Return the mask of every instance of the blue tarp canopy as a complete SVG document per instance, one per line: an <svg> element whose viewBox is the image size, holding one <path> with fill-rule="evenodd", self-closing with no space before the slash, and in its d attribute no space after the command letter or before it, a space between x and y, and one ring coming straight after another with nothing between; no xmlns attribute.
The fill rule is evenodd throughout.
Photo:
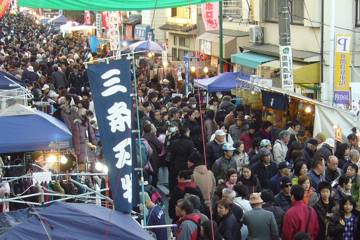
<svg viewBox="0 0 360 240"><path fill-rule="evenodd" d="M1 71L0 72L0 89L3 90L9 90L13 89L20 88L22 87L23 83L22 83L14 76L8 73Z"/></svg>
<svg viewBox="0 0 360 240"><path fill-rule="evenodd" d="M72 134L64 123L53 117L43 112L29 108L19 104L16 104L6 109L0 113L0 153L24 152L42 150L49 150L54 149L54 144L56 145L55 149L64 149L72 146Z"/></svg>
<svg viewBox="0 0 360 240"><path fill-rule="evenodd" d="M44 239L65 240L77 240L82 239L91 240L108 239L147 240L154 239L129 215L125 214L93 204L73 203L65 203L55 202L49 206L43 207L24 209L12 212L4 213L0 215L0 240L40 240Z"/></svg>
<svg viewBox="0 0 360 240"><path fill-rule="evenodd" d="M245 80L249 80L250 76L246 74L239 72L227 72L220 74L217 76L205 79L195 79L194 82L195 87L198 87L206 90L209 92L213 92L230 91L233 89L240 87L242 85L242 81L239 79Z"/></svg>

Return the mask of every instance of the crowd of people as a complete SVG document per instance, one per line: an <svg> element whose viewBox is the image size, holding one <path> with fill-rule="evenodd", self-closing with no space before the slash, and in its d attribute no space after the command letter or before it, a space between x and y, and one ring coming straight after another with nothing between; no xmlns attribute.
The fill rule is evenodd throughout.
<svg viewBox="0 0 360 240"><path fill-rule="evenodd" d="M347 137L347 142L340 143L322 133L316 133L314 138L305 138L302 133L303 129L302 123L292 118L285 128L276 128L272 122L262 118L262 114L240 103L235 104L230 93L212 95L205 106L202 92L193 92L186 96L183 92L183 84L172 71L166 71L163 77L148 74L156 67L152 59L138 63L136 74L139 81L136 96L139 104L140 118L133 121L140 121L141 145L137 150L144 151L143 158L145 177L153 190L158 186L160 170L168 169L169 204L167 213L158 200L161 196L154 194L154 190L142 194L147 210L147 225L162 225L167 224L165 214L178 226L174 232L177 240L196 240L281 239L342 239L351 240L360 239L360 197L359 144L356 129ZM45 110L64 122L73 133L74 151L80 170L84 170L84 165L92 150L102 148L96 135L98 129L95 118L94 109L84 64L91 56L86 38L61 36L47 27L37 24L32 17L19 14L4 17L0 23L0 67L23 81L32 92L36 101L48 102L50 107ZM151 228L158 240L168 239L167 228Z"/></svg>

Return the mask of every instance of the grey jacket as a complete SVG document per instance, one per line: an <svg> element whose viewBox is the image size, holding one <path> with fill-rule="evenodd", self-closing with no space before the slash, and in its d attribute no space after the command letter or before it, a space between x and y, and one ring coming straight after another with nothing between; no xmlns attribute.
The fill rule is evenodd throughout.
<svg viewBox="0 0 360 240"><path fill-rule="evenodd" d="M250 211L246 212L244 216L244 224L246 224L248 228L249 232L248 239L251 240L278 240L279 238L279 233L277 224L273 213L269 211L265 210L261 208L255 208Z"/></svg>
<svg viewBox="0 0 360 240"><path fill-rule="evenodd" d="M274 161L278 164L284 161L286 157L288 149L287 145L282 141L278 139L278 140L275 141L273 148Z"/></svg>

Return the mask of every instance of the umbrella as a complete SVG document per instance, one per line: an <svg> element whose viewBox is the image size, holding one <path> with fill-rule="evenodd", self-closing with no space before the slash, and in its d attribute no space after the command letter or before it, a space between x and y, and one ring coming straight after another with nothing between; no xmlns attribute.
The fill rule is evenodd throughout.
<svg viewBox="0 0 360 240"><path fill-rule="evenodd" d="M93 204L75 203L66 203L56 202L46 207L30 208L2 214L0 216L0 240L40 240L44 239L63 240L73 240L84 239L88 240L109 239L144 240L148 240L153 239L130 215L119 212Z"/></svg>
<svg viewBox="0 0 360 240"><path fill-rule="evenodd" d="M153 52L159 54L161 54L163 50L164 51L163 47L159 44L153 41L149 40L143 40L145 41L141 41L131 44L128 48L129 50L135 53L140 52Z"/></svg>

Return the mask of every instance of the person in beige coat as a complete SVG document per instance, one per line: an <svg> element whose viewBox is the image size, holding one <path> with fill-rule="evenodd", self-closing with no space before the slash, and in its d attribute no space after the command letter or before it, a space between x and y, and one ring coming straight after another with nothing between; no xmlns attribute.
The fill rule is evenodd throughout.
<svg viewBox="0 0 360 240"><path fill-rule="evenodd" d="M189 168L193 170L193 178L195 182L200 189L204 199L207 206L211 205L211 199L215 190L216 184L215 178L213 173L211 172L213 171L208 170L205 162L201 154L196 150L189 156L187 163Z"/></svg>

